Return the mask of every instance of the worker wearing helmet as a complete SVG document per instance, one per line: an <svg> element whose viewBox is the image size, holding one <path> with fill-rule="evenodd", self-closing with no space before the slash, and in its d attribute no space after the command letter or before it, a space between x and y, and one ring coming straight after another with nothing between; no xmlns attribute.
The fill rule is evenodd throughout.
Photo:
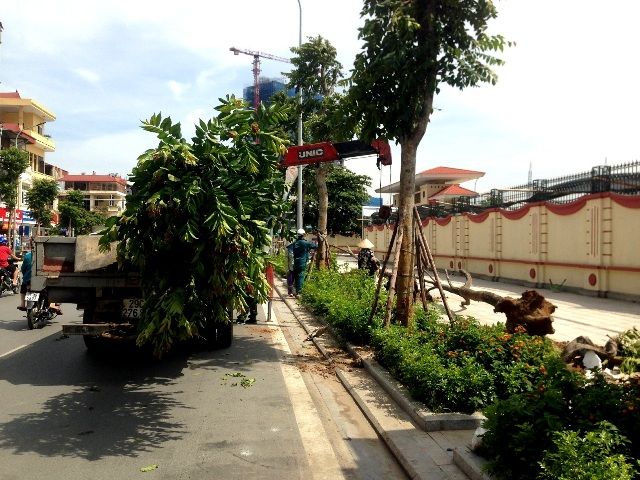
<svg viewBox="0 0 640 480"><path fill-rule="evenodd" d="M18 271L16 263L10 264L9 261L10 257L16 261L20 259L13 254L11 248L7 246L8 241L6 235L0 235L0 268L4 269L8 271L12 279L13 286L16 287L18 280Z"/></svg>
<svg viewBox="0 0 640 480"><path fill-rule="evenodd" d="M309 252L312 250L317 248L317 243L304 240L305 230L301 228L297 232L297 239L293 243L291 247L293 254L293 269L295 293L296 297L302 290L304 283L306 270L309 259Z"/></svg>

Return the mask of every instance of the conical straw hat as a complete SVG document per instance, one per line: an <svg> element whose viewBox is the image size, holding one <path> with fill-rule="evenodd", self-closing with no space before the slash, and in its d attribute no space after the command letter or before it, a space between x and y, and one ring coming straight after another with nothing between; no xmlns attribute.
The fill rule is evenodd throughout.
<svg viewBox="0 0 640 480"><path fill-rule="evenodd" d="M357 245L359 248L363 248L370 249L374 247L373 243L369 240L368 239L364 239Z"/></svg>

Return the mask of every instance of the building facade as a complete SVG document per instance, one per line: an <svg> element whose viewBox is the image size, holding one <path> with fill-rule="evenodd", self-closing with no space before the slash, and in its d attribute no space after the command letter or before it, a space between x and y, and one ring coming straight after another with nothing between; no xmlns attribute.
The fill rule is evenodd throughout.
<svg viewBox="0 0 640 480"><path fill-rule="evenodd" d="M68 172L47 162L45 158L47 153L54 152L56 147L55 142L45 131L46 124L56 120L54 113L33 99L23 98L16 92L0 92L0 148L18 147L29 153L30 167L21 175L18 187L17 206L15 214L16 226L18 237L31 235L35 221L28 210L26 202L26 193L31 187L34 179L52 179L57 181ZM11 227L8 223L8 218L12 212L8 212L4 204L0 204L0 216L2 220L2 231L7 234ZM54 223L58 217L54 214Z"/></svg>
<svg viewBox="0 0 640 480"><path fill-rule="evenodd" d="M108 216L115 216L120 214L124 209L126 204L125 199L128 189L127 181L116 174L100 175L94 172L91 174L68 174L62 177L63 186L60 197L64 197L66 191L73 190L77 190L84 193L84 205L87 210L101 213Z"/></svg>
<svg viewBox="0 0 640 480"><path fill-rule="evenodd" d="M446 204L455 199L476 197L478 193L463 187L459 184L479 179L484 176L483 172L440 166L416 174L415 181L415 206L434 204ZM375 192L385 194L392 194L392 207L398 207L398 196L400 189L400 182L397 182L378 189Z"/></svg>
<svg viewBox="0 0 640 480"><path fill-rule="evenodd" d="M287 85L283 79L259 78L259 87L260 101L266 105L268 105L272 96L281 91L285 91L288 97L295 97L295 88L287 88ZM249 105L253 105L254 99L254 94L255 86L251 85L243 88L243 98Z"/></svg>

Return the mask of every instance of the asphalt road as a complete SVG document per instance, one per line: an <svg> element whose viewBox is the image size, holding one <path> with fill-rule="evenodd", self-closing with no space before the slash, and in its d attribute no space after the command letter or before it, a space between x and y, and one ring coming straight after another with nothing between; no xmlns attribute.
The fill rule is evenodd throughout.
<svg viewBox="0 0 640 480"><path fill-rule="evenodd" d="M81 337L61 338L61 322L81 322L80 313L69 305L63 305L64 315L40 330L27 331L25 315L15 309L19 296L0 297L0 480L32 478L63 479L194 479L405 478L403 474L354 406L346 403L347 393L335 391L335 379L327 378L328 385L317 386L318 379L296 367L281 327L266 323L261 309L258 326L236 325L233 346L228 350L200 351L186 349L158 362L115 352L112 358L96 358L86 353ZM356 432L363 437L356 448L350 443L357 443L342 432ZM331 397L323 405L322 396ZM315 384L316 393L308 391Z"/></svg>

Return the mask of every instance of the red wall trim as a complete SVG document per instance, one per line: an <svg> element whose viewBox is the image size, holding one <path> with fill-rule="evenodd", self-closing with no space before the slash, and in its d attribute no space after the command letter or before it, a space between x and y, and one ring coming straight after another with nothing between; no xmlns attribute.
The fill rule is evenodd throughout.
<svg viewBox="0 0 640 480"><path fill-rule="evenodd" d="M610 194L610 198L616 203L624 207L631 208L640 208L640 196L634 195L634 196L615 194Z"/></svg>
<svg viewBox="0 0 640 480"><path fill-rule="evenodd" d="M529 211L532 205L528 205L524 207L517 210L512 211L500 209L502 216L510 220L517 220L523 218Z"/></svg>
<svg viewBox="0 0 640 480"><path fill-rule="evenodd" d="M470 256L466 257L457 257L464 260L474 260L492 262L516 263L517 264L555 266L576 268L618 271L635 272L640 272L640 267L612 266L604 266L583 264L559 262L544 262L528 260L510 259L498 259L486 257L477 257ZM441 255L435 254L432 256L440 258L451 258L451 255Z"/></svg>
<svg viewBox="0 0 640 480"><path fill-rule="evenodd" d="M556 204L545 202L546 208L551 212L558 215L570 215L575 213L579 211L586 206L587 202L587 195L573 202L565 204Z"/></svg>
<svg viewBox="0 0 640 480"><path fill-rule="evenodd" d="M485 221L491 213L492 212L488 211L483 212L483 213L475 215L471 214L465 214L469 220L475 223L481 223Z"/></svg>
<svg viewBox="0 0 640 480"><path fill-rule="evenodd" d="M447 216L449 217L441 218L436 218L434 219L437 224L441 226L445 226L447 225L451 222L452 218L451 216Z"/></svg>

